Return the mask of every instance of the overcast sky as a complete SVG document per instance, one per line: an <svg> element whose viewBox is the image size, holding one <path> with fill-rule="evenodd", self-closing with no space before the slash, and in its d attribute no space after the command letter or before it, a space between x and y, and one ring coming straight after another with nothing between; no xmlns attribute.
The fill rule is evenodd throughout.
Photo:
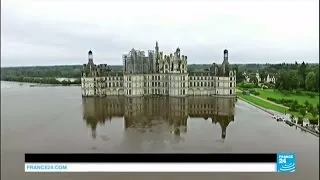
<svg viewBox="0 0 320 180"><path fill-rule="evenodd" d="M111 65L122 64L121 55L128 52L133 48L143 50L154 49L155 41L159 42L160 49L166 54L172 52L179 46L183 55L188 55L188 63L222 63L224 48L229 49L229 63L274 63L302 61L311 62L319 62L319 0L251 0L241 1L229 0L219 1L209 0L201 2L189 0L178 0L174 1L164 0L158 1L98 0L1 0L1 66L53 65L74 64L80 64L87 63L87 51L92 49L95 63L106 63Z"/></svg>

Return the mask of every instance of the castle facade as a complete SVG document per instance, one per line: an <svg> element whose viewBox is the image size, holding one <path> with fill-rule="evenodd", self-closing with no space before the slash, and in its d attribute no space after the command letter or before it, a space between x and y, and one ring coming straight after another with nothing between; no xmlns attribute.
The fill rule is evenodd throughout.
<svg viewBox="0 0 320 180"><path fill-rule="evenodd" d="M88 63L83 65L83 71L81 81L82 96L125 96L129 97L150 96L154 95L161 96L172 96L176 97L195 96L236 96L236 72L232 70L228 61L228 50L224 50L224 59L221 65L213 63L209 70L198 72L192 72L188 71L187 56L180 54L180 48L177 48L173 54L165 55L160 50L157 42L154 50L149 50L147 57L143 51L132 49L129 53L122 56L123 64L123 71L114 71L106 64L95 65L93 61L92 51L90 50L88 54Z"/></svg>

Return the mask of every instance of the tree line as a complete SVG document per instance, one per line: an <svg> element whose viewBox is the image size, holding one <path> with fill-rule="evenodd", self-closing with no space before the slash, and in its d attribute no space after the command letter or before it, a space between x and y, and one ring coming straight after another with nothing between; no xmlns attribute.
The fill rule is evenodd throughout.
<svg viewBox="0 0 320 180"><path fill-rule="evenodd" d="M290 65L286 64L282 64L282 66L279 66L279 73L277 76L277 80L274 87L280 90L295 90L299 89L307 91L319 92L319 64L317 65L309 65L303 62L303 63L299 65L298 63L292 64Z"/></svg>
<svg viewBox="0 0 320 180"><path fill-rule="evenodd" d="M256 73L258 72L261 79L261 84L265 84L273 87L278 90L297 91L308 91L319 92L319 64L307 64L303 61L300 65L296 62L293 64L288 64L284 63L280 64L271 64L264 67L259 70L255 70L242 68L242 69L237 71L237 82L242 82L246 79L243 75L244 71L249 77L251 82L257 86L258 86L258 81L256 77ZM269 73L270 79L273 75L276 79L277 82L269 84L264 81L267 77Z"/></svg>
<svg viewBox="0 0 320 180"><path fill-rule="evenodd" d="M73 81L67 80L60 81L55 78L49 77L40 78L34 77L23 77L19 76L21 77L4 77L0 80L8 81L23 82L33 83L46 84L64 85L81 84L81 82L80 78L77 79Z"/></svg>
<svg viewBox="0 0 320 180"><path fill-rule="evenodd" d="M319 64L308 64L304 63L298 64L297 62L293 64L284 64L286 63L278 64L233 64L232 67L236 72L237 82L243 82L244 79L243 72L245 72L249 75L250 79L256 83L255 73L258 71L263 83L264 80L267 76L269 74L276 77L276 82L274 85L274 87L280 90L293 90L297 89L316 92L319 91ZM53 78L77 78L81 77L83 67L80 65L65 65L63 66L43 66L21 67L7 67L1 68L1 80L19 81L24 82L31 81L35 82L42 81L54 82ZM188 71L202 71L210 69L211 64L188 64ZM111 65L112 71L122 71L122 65ZM30 79L22 79L26 77ZM42 77L42 80L37 79Z"/></svg>

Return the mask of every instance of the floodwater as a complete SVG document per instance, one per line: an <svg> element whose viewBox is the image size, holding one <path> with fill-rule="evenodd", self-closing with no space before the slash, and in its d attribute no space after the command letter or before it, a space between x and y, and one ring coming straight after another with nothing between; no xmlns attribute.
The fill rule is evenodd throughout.
<svg viewBox="0 0 320 180"><path fill-rule="evenodd" d="M244 102L230 98L126 98L122 97L100 98L86 98L82 99L80 87L31 87L27 84L8 82L1 82L1 180L51 180L55 179L68 180L75 179L79 180L128 179L175 179L192 180L196 178L207 179L241 179L277 180L284 179L299 180L303 179L316 180L319 176L319 138L295 128L274 120L266 113ZM38 153L50 153L101 153L116 152L120 153L133 152L194 153L262 153L297 152L297 161L296 172L292 174L260 173L24 173L24 153Z"/></svg>

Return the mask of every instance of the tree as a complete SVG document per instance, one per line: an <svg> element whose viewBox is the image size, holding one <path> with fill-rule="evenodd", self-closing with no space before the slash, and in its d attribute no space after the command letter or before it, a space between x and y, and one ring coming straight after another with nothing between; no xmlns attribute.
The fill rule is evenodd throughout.
<svg viewBox="0 0 320 180"><path fill-rule="evenodd" d="M306 114L306 109L305 108L301 108L300 111L301 116L302 114L302 118L305 118Z"/></svg>
<svg viewBox="0 0 320 180"><path fill-rule="evenodd" d="M294 70L290 70L289 72L290 82L289 80L290 88L293 89L297 89L299 86L299 78L298 71Z"/></svg>
<svg viewBox="0 0 320 180"><path fill-rule="evenodd" d="M311 90L315 90L316 86L316 76L314 72L309 72L306 77L305 82L306 90L313 91Z"/></svg>
<svg viewBox="0 0 320 180"><path fill-rule="evenodd" d="M318 115L317 110L317 108L314 108L310 111L314 119L316 119L317 115Z"/></svg>
<svg viewBox="0 0 320 180"><path fill-rule="evenodd" d="M292 113L290 116L291 122L294 122L294 119L295 117Z"/></svg>
<svg viewBox="0 0 320 180"><path fill-rule="evenodd" d="M310 111L313 117L313 120L309 122L311 123L314 124L319 124L319 118L317 118L318 114L318 112L316 111L318 111L316 107L314 108Z"/></svg>
<svg viewBox="0 0 320 180"><path fill-rule="evenodd" d="M290 86L289 81L290 77L289 79L289 75L288 71L284 70L286 69L281 69L279 76L276 81L276 88L281 89L288 90Z"/></svg>
<svg viewBox="0 0 320 180"><path fill-rule="evenodd" d="M319 64L318 67L316 69L316 74L315 72L316 80L316 91L319 91L319 82L320 84L319 79Z"/></svg>
<svg viewBox="0 0 320 180"><path fill-rule="evenodd" d="M301 77L300 87L304 89L305 88L305 84L306 74L307 73L306 70L307 67L304 61L303 62L299 67L299 71L298 69L299 73L300 78Z"/></svg>
<svg viewBox="0 0 320 180"><path fill-rule="evenodd" d="M263 70L262 69L259 73L259 75L261 79L261 81L262 83L266 81L265 80L267 76L266 72Z"/></svg>
<svg viewBox="0 0 320 180"><path fill-rule="evenodd" d="M255 75L252 74L249 76L250 80L249 81L254 84L255 84L256 87L258 84L258 80Z"/></svg>
<svg viewBox="0 0 320 180"><path fill-rule="evenodd" d="M315 108L314 108L312 104L309 104L307 107L307 111L310 112L314 111Z"/></svg>
<svg viewBox="0 0 320 180"><path fill-rule="evenodd" d="M298 118L298 122L297 123L299 124L303 124L303 118L299 116Z"/></svg>
<svg viewBox="0 0 320 180"><path fill-rule="evenodd" d="M309 102L307 100L304 102L306 109L309 105Z"/></svg>

